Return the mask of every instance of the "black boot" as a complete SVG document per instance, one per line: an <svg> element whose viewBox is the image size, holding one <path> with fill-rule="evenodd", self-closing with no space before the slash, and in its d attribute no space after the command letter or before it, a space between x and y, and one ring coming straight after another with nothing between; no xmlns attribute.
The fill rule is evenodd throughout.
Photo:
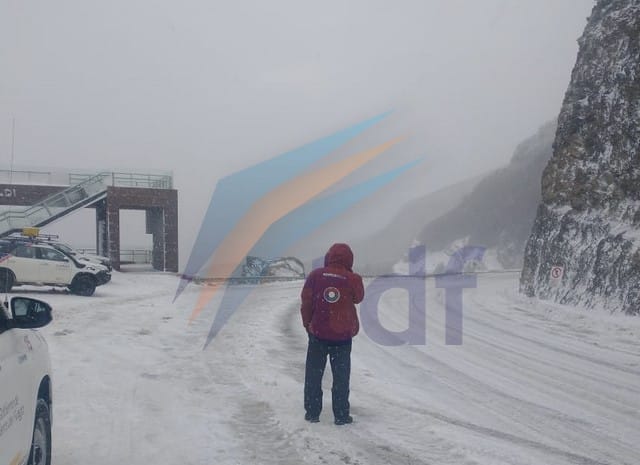
<svg viewBox="0 0 640 465"><path fill-rule="evenodd" d="M318 423L319 421L319 416L315 416L308 413L306 413L305 416L305 420L311 423Z"/></svg>
<svg viewBox="0 0 640 465"><path fill-rule="evenodd" d="M335 418L335 422L334 420L335 425L342 425L349 424L353 423L353 419L352 416L348 415L345 417Z"/></svg>

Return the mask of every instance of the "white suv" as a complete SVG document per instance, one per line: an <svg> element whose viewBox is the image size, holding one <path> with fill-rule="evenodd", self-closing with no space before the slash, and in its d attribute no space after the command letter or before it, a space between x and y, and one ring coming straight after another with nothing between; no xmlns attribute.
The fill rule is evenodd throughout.
<svg viewBox="0 0 640 465"><path fill-rule="evenodd" d="M88 254L81 253L74 249L68 245L58 242L46 241L54 247L67 255L73 256L73 257L82 262L86 262L88 264L97 264L105 267L108 271L112 270L111 260L108 258L103 256Z"/></svg>
<svg viewBox="0 0 640 465"><path fill-rule="evenodd" d="M50 363L46 341L35 329L44 326L50 322L52 318L50 306L44 302L26 297L15 297L10 301L11 313L0 302L0 465L51 465L51 424L52 392Z"/></svg>
<svg viewBox="0 0 640 465"><path fill-rule="evenodd" d="M96 264L83 263L57 249L53 246L45 243L19 240L0 240L0 292L9 292L14 285L30 284L68 287L70 291L78 295L89 296L93 295L97 286L105 284L110 280L111 276L106 267Z"/></svg>

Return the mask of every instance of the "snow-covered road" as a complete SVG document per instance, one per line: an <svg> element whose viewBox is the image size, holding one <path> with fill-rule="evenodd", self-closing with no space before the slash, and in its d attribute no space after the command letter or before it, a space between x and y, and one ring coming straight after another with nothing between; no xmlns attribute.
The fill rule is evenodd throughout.
<svg viewBox="0 0 640 465"><path fill-rule="evenodd" d="M302 386L306 340L298 316L299 281L258 286L206 350L201 350L214 315L205 311L193 325L186 324L200 289L193 285L175 304L171 304L178 278L165 274L115 273L113 282L100 288L93 299L34 291L20 293L43 298L54 306L55 322L45 329L54 365L54 465L111 464L410 464L640 464L640 319L580 310L525 299L517 294L517 274L480 275L477 289L464 291L464 343L460 346L445 346L442 295L429 279L427 287L427 345L380 347L363 332L354 340L351 402L355 424L341 427L333 426L328 394L319 425L303 421ZM387 293L380 306L380 319L388 329L401 330L407 322L407 298L401 291ZM325 376L326 394L330 393L330 370Z"/></svg>

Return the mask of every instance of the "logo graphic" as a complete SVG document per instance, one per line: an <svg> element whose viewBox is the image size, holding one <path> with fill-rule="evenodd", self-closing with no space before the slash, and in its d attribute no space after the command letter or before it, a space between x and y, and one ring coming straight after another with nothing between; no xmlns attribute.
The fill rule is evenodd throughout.
<svg viewBox="0 0 640 465"><path fill-rule="evenodd" d="M340 293L338 289L334 287L329 287L324 290L323 297L325 301L331 304L338 302L340 298Z"/></svg>
<svg viewBox="0 0 640 465"><path fill-rule="evenodd" d="M251 291L249 286L227 286L228 280L240 274L243 260L248 256L280 257L289 247L338 215L344 212L392 181L421 161L413 161L359 183L334 192L327 192L330 188L399 143L404 138L398 137L331 163L321 164L323 158L387 117L389 113L384 113L288 152L221 179L217 184L175 295L174 302L196 276L216 281L215 285L203 287L189 321L194 321L208 305L219 289L225 288L205 345L208 345Z"/></svg>

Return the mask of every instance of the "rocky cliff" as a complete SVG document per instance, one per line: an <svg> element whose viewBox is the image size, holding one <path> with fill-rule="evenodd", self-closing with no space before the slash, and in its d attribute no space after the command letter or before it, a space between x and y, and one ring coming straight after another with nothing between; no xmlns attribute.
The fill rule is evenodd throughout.
<svg viewBox="0 0 640 465"><path fill-rule="evenodd" d="M542 175L542 199L526 249L520 288L527 295L553 299L560 302L619 309L629 313L640 313L640 2L636 0L599 0L593 10L579 44L579 52L558 121L553 155ZM560 283L550 279L550 270L553 265L564 266L564 275Z"/></svg>

